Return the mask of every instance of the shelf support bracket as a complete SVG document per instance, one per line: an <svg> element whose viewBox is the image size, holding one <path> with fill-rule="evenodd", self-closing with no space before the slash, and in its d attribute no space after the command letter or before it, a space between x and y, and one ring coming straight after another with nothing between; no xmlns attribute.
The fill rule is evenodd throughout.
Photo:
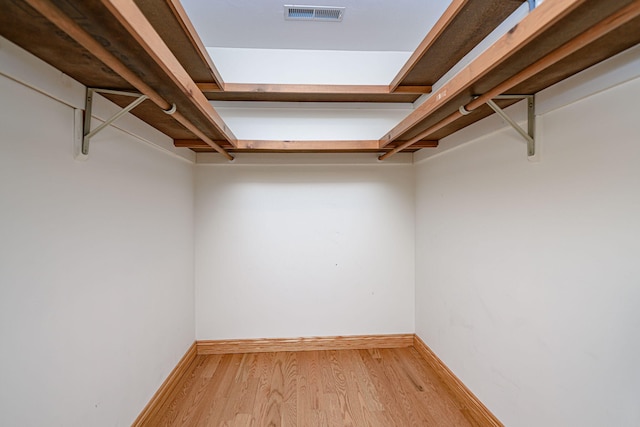
<svg viewBox="0 0 640 427"><path fill-rule="evenodd" d="M84 113L81 151L82 155L87 156L89 153L89 147L90 139L103 129L108 126L121 117L129 112L149 97L138 93L105 89L87 88L85 100L85 109ZM91 123L94 93L101 93L125 96L133 97L137 98L128 105L98 126L92 130L90 129Z"/></svg>
<svg viewBox="0 0 640 427"><path fill-rule="evenodd" d="M527 157L532 157L536 154L535 133L535 95L500 95L493 99L526 99L528 112L527 119L527 129L526 131L501 108L492 100L487 100L487 105L499 115L523 137L527 143Z"/></svg>

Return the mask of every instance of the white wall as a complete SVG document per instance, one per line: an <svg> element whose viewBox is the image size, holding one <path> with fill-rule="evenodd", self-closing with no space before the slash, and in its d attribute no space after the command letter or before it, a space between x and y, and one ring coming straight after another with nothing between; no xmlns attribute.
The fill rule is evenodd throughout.
<svg viewBox="0 0 640 427"><path fill-rule="evenodd" d="M637 103L640 92L639 78L564 105L565 87L550 88L538 98L547 101L539 106L541 157L540 163L527 162L525 145L515 133L493 117L443 141L443 146L463 144L418 163L416 182L416 332L506 425L516 427L535 426L640 426L640 409L638 405L640 345L638 334L640 323L640 264L637 259L640 252L640 126ZM640 57L636 51L633 63L638 64ZM487 123L499 124L487 129Z"/></svg>
<svg viewBox="0 0 640 427"><path fill-rule="evenodd" d="M388 85L411 55L411 51L377 51L331 50L273 49L232 48L208 47L207 50L225 82L233 83L280 84L318 84L341 85Z"/></svg>
<svg viewBox="0 0 640 427"><path fill-rule="evenodd" d="M0 426L129 426L194 340L193 273L193 163L156 149L120 129L108 128L93 139L89 161L75 162L72 152L73 108L0 75ZM83 99L77 83L4 42L2 72L24 60L29 63L28 72L15 76L22 79L29 73L37 83L59 74L54 80L67 82L60 95ZM123 123L133 123L161 146L169 139L129 116Z"/></svg>
<svg viewBox="0 0 640 427"><path fill-rule="evenodd" d="M277 156L271 164L243 164L242 155L236 160L239 164L197 164L196 175L196 334L198 339L259 338L405 333L414 331L414 238L413 169L411 164L376 165L374 154L372 164L319 164L293 165L279 162L283 159Z"/></svg>
<svg viewBox="0 0 640 427"><path fill-rule="evenodd" d="M212 103L217 111L238 139L259 140L377 140L413 111L412 104L380 104L352 103L343 104L333 103L315 103L235 102L221 101Z"/></svg>

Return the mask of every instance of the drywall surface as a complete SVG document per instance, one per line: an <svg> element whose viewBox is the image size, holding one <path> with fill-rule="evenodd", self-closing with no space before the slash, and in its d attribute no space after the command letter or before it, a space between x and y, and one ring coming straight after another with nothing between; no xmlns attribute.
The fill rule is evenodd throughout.
<svg viewBox="0 0 640 427"><path fill-rule="evenodd" d="M0 75L0 259L0 426L121 426L130 425L194 340L193 268L193 164L163 152L118 129L107 128L92 140L90 157L85 163L74 160L72 146L74 109Z"/></svg>
<svg viewBox="0 0 640 427"><path fill-rule="evenodd" d="M197 164L196 169L196 333L197 339L223 339L412 333L414 329L414 238L413 169L411 164L326 165L254 164Z"/></svg>
<svg viewBox="0 0 640 427"><path fill-rule="evenodd" d="M208 47L207 51L215 63L225 82L236 83L277 84L324 84L347 85L388 85L411 55L411 51L378 51L332 50L274 49L234 48L224 48Z"/></svg>
<svg viewBox="0 0 640 427"><path fill-rule="evenodd" d="M413 111L412 104L380 104L352 103L343 104L333 103L311 103L237 102L222 101L211 103L238 139L259 140L377 140Z"/></svg>
<svg viewBox="0 0 640 427"><path fill-rule="evenodd" d="M462 132L467 138L464 144L420 162L416 167L416 332L507 427L640 426L640 409L638 405L640 345L637 332L640 325L640 239L640 145L637 100L640 95L640 79L635 79L539 115L540 162L527 162L525 144L514 131L501 125L489 133L477 134L483 123Z"/></svg>

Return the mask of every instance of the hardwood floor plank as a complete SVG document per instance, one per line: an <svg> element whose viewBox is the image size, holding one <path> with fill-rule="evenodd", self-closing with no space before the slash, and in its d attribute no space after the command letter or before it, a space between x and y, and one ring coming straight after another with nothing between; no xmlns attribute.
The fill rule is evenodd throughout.
<svg viewBox="0 0 640 427"><path fill-rule="evenodd" d="M412 347L390 349L344 350L319 350L295 352L245 353L197 356L189 372L180 382L159 413L152 414L149 425L158 426L266 427L318 427L351 426L355 427L426 426L468 427L475 425L473 421L466 418L464 405L459 403L434 371Z"/></svg>
<svg viewBox="0 0 640 427"><path fill-rule="evenodd" d="M281 408L284 383L282 368L283 360L283 353L266 353L260 358L261 364L258 391L256 395L256 422L258 426L273 427L281 426Z"/></svg>
<svg viewBox="0 0 640 427"><path fill-rule="evenodd" d="M431 420L421 409L421 405L416 405L411 393L413 385L403 376L397 366L394 365L388 353L381 349L381 358L379 363L383 366L384 371L391 384L392 391L398 402L408 421L408 426L433 426Z"/></svg>
<svg viewBox="0 0 640 427"><path fill-rule="evenodd" d="M385 407L385 411L390 418L399 425L409 425L409 422L393 389L393 385L385 373L381 361L380 353L367 350L361 350L360 354L367 371L368 375L371 379Z"/></svg>
<svg viewBox="0 0 640 427"><path fill-rule="evenodd" d="M416 384L416 394L422 396L422 401L426 402L426 408L430 414L437 414L435 422L449 426L457 426L476 425L473 419L466 411L463 404L457 401L454 395L447 387L435 371L429 368L420 355L414 348L401 349L394 355L399 367L403 369L405 373L412 383Z"/></svg>
<svg viewBox="0 0 640 427"><path fill-rule="evenodd" d="M351 353L339 352L337 356L344 369L344 374L346 377L347 396L351 402L355 420L357 425L368 426L374 426L381 425L375 410L379 409L384 409L382 405L376 405L374 401L375 409L371 410L368 403L372 398L367 387L362 387L359 380L359 375L362 371L362 362L357 353Z"/></svg>
<svg viewBox="0 0 640 427"><path fill-rule="evenodd" d="M319 391L319 400L321 403L318 408L324 412L327 422L330 426L337 425L341 422L340 409L338 398L338 393L336 389L336 385L334 380L329 358L329 351L317 351L318 372L321 383L321 388Z"/></svg>
<svg viewBox="0 0 640 427"><path fill-rule="evenodd" d="M239 402L235 405L237 414L252 414L255 403L256 396L259 384L259 380L257 376L258 366L258 359L259 355L255 354L245 354L243 358L243 385L241 388L242 392L241 399L234 399Z"/></svg>
<svg viewBox="0 0 640 427"><path fill-rule="evenodd" d="M433 413L441 414L440 418L447 419L450 425L458 425L463 422L460 417L465 418L466 422L473 424L472 419L467 417L464 413L464 405L456 401L455 397L433 370L429 369L415 349L410 348L405 351L399 352L400 356L399 361L406 370L409 375L413 375L422 378L422 394L424 394L428 409Z"/></svg>
<svg viewBox="0 0 640 427"><path fill-rule="evenodd" d="M298 367L297 353L293 352L285 352L284 375L284 389L283 400L282 423L283 427L296 427L298 424L298 417L297 413L298 407L297 401L298 397L297 393Z"/></svg>
<svg viewBox="0 0 640 427"><path fill-rule="evenodd" d="M210 378L209 372L216 368L220 358L208 358L204 356L198 356L196 359L196 364L191 374L182 381L179 393L165 409L163 416L151 419L148 426L164 426L179 425L176 420L182 418L186 412L197 409L198 405L197 397L202 383L208 383Z"/></svg>
<svg viewBox="0 0 640 427"><path fill-rule="evenodd" d="M191 384L198 378L203 365L207 362L207 358L202 356L196 356L191 371L180 382L174 391L174 392L167 400L162 412L158 413L152 414L142 426L156 426L169 425L168 420L172 418L182 406L191 406L184 403L185 399L191 389Z"/></svg>
<svg viewBox="0 0 640 427"><path fill-rule="evenodd" d="M275 356L269 389L265 415L260 424L269 427L278 427L282 425L282 419L283 417L282 408L284 400L284 373L285 353L278 352Z"/></svg>
<svg viewBox="0 0 640 427"><path fill-rule="evenodd" d="M299 426L301 421L302 420L310 420L313 409L313 405L309 381L309 356L312 352L302 352L297 355L297 365L296 396L296 421Z"/></svg>
<svg viewBox="0 0 640 427"><path fill-rule="evenodd" d="M332 370L342 414L343 421L350 422L357 426L365 426L360 398L357 393L357 387L351 382L349 373L355 369L353 367L354 361L352 353L345 353L333 351L329 353Z"/></svg>
<svg viewBox="0 0 640 427"><path fill-rule="evenodd" d="M353 357L355 361L354 366L354 371L352 375L353 380L357 385L367 406L367 409L371 412L384 411L385 407L371 378L368 374L365 366L360 354L354 353Z"/></svg>
<svg viewBox="0 0 640 427"><path fill-rule="evenodd" d="M224 427L258 427L255 422L255 419L249 414L238 414L230 421L220 424Z"/></svg>
<svg viewBox="0 0 640 427"><path fill-rule="evenodd" d="M234 380L228 392L228 396L225 400L224 408L221 413L218 423L231 423L236 419L239 414L246 414L251 415L258 383L251 373L255 370L255 354L242 354L238 355L240 359Z"/></svg>
<svg viewBox="0 0 640 427"><path fill-rule="evenodd" d="M240 361L237 355L222 355L217 367L210 378L207 382L202 391L204 398L198 408L189 421L178 425L195 425L202 426L219 425L221 418L223 409L228 401L229 395L229 389L237 371Z"/></svg>

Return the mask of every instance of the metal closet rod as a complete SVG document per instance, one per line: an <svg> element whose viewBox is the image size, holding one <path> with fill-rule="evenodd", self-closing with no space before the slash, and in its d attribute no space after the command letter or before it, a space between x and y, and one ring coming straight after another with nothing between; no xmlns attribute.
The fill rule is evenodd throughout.
<svg viewBox="0 0 640 427"><path fill-rule="evenodd" d="M106 65L146 96L165 112L171 114L173 118L229 160L235 159L231 155L200 130L178 111L174 111L175 105L168 102L152 88L133 72L127 68L124 64L86 32L47 0L25 0L28 4L90 52Z"/></svg>
<svg viewBox="0 0 640 427"><path fill-rule="evenodd" d="M640 0L637 0L618 11L550 53L484 94L476 98L468 104L443 119L403 144L380 156L378 160L384 160L434 133L507 91L549 67L610 32L623 25L640 15Z"/></svg>

